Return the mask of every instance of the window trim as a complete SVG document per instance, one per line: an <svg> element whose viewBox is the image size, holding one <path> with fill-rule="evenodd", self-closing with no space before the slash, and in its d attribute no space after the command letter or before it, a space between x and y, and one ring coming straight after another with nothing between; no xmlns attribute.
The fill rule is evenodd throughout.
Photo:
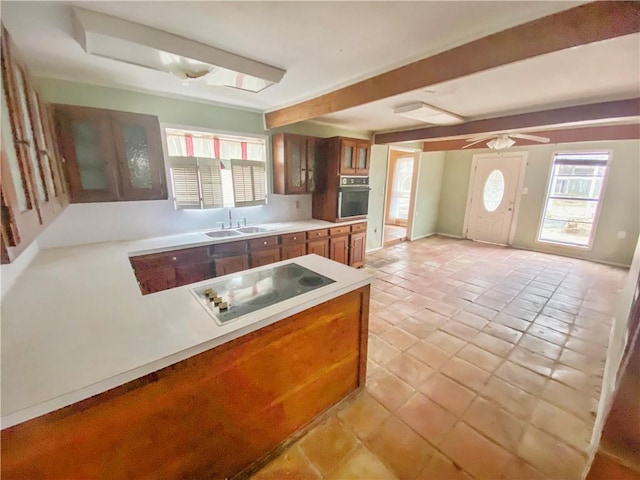
<svg viewBox="0 0 640 480"><path fill-rule="evenodd" d="M593 245L599 224L600 215L606 192L607 184L613 158L613 151L610 149L602 149L594 148L592 149L567 150L569 149L557 150L552 152L547 177L547 182L543 199L543 203L539 217L538 227L535 239L535 244L550 245L556 247L586 251L592 251ZM597 201L596 209L587 245L579 245L550 240L544 240L540 238L549 199L553 176L554 161L557 154L592 154L594 153L604 153L608 154L606 169L602 182L601 194Z"/></svg>
<svg viewBox="0 0 640 480"><path fill-rule="evenodd" d="M168 147L166 129L193 130L214 134L263 139L265 142L265 178L266 182L265 191L265 202L258 205L268 205L269 201L269 196L273 194L272 148L271 143L271 136L267 134L208 128L195 125L190 125L162 122L160 122L163 153L165 161L165 175L168 186L168 200L174 203L175 194L171 180L170 161L171 156L168 155ZM234 207L233 208L244 208L245 206ZM205 211L212 209L201 209ZM192 210L201 210L193 208Z"/></svg>

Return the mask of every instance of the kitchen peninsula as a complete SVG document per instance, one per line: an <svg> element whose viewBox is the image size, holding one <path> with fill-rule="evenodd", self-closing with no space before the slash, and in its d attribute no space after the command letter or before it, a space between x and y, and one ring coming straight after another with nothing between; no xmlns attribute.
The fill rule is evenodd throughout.
<svg viewBox="0 0 640 480"><path fill-rule="evenodd" d="M174 245L167 238L138 242L108 243L42 251L3 301L2 336L2 454L3 478L31 477L50 478L127 478L162 474L162 478L195 477L227 478L242 470L364 382L370 275L313 254L214 279L215 282L283 267L308 269L330 280L323 286L248 313L219 326L191 290L209 284L210 280L142 296L129 262L130 254Z"/></svg>

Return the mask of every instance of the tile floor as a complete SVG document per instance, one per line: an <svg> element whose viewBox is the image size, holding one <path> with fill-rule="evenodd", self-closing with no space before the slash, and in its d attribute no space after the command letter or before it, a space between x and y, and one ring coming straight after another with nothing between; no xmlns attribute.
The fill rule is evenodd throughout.
<svg viewBox="0 0 640 480"><path fill-rule="evenodd" d="M406 235L407 229L403 226L384 224L384 243L385 247L393 245L402 241L406 240Z"/></svg>
<svg viewBox="0 0 640 480"><path fill-rule="evenodd" d="M417 242L404 242L368 255L366 268L375 275L371 299L369 356L366 388L339 406L323 421L252 478L256 480L275 479L536 479L540 478L579 479L584 468L601 384L612 306L626 276L625 270L567 258L433 236Z"/></svg>

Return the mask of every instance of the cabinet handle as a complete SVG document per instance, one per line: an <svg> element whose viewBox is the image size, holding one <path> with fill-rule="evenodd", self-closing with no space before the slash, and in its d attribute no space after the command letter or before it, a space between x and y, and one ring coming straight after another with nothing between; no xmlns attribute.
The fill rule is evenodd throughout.
<svg viewBox="0 0 640 480"><path fill-rule="evenodd" d="M296 238L294 235L293 240L297 240L297 236Z"/></svg>
<svg viewBox="0 0 640 480"><path fill-rule="evenodd" d="M263 244L266 245L267 245L267 241L264 241Z"/></svg>
<svg viewBox="0 0 640 480"><path fill-rule="evenodd" d="M177 257L172 257L172 260L175 261L177 260Z"/></svg>

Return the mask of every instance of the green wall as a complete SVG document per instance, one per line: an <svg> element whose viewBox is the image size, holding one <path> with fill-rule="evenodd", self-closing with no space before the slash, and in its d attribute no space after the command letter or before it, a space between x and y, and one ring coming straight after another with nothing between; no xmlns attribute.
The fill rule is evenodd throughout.
<svg viewBox="0 0 640 480"><path fill-rule="evenodd" d="M416 186L414 215L410 239L417 239L436 233L438 216L445 156L445 152L425 152L420 155L417 167L418 168Z"/></svg>
<svg viewBox="0 0 640 480"><path fill-rule="evenodd" d="M44 98L49 102L110 109L156 115L164 123L181 125L241 133L266 135L283 131L321 137L344 136L368 139L369 133L349 130L311 122L303 122L271 131L264 130L263 116L260 112L206 103L120 89L38 77L37 84Z"/></svg>
<svg viewBox="0 0 640 480"><path fill-rule="evenodd" d="M575 143L514 148L514 151L528 151L528 160L524 183L529 193L521 195L521 201L513 244L517 247L623 265L630 265L640 228L640 142L636 140ZM553 155L556 151L587 151L591 150L610 150L612 154L607 184L605 188L600 217L591 250L586 250L536 242L537 233L544 202ZM437 229L439 233L463 237L463 227L472 158L474 154L489 152L484 150L446 152ZM626 239L618 239L617 234L621 231L626 231Z"/></svg>

